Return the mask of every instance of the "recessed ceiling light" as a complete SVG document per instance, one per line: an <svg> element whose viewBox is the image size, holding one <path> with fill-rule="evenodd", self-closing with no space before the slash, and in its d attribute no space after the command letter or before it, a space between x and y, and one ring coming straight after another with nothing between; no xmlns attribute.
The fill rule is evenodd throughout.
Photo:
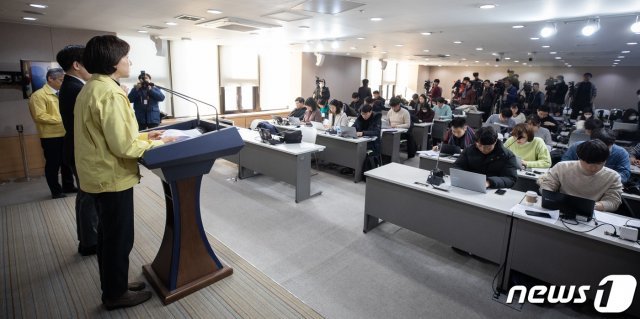
<svg viewBox="0 0 640 319"><path fill-rule="evenodd" d="M473 62L478 63L480 62L476 60L476 61Z"/></svg>
<svg viewBox="0 0 640 319"><path fill-rule="evenodd" d="M175 22L166 22L165 24L170 26L174 26L179 25Z"/></svg>
<svg viewBox="0 0 640 319"><path fill-rule="evenodd" d="M360 40L364 40L366 38L362 37L359 37L356 39Z"/></svg>
<svg viewBox="0 0 640 319"><path fill-rule="evenodd" d="M517 29L524 28L524 25L516 25L512 26L513 29Z"/></svg>
<svg viewBox="0 0 640 319"><path fill-rule="evenodd" d="M613 65L617 65L619 63L615 62L614 61Z"/></svg>
<svg viewBox="0 0 640 319"><path fill-rule="evenodd" d="M297 27L300 29L307 29L311 28L308 26L302 25Z"/></svg>
<svg viewBox="0 0 640 319"><path fill-rule="evenodd" d="M464 61L468 60L465 58L460 59L463 61Z"/></svg>
<svg viewBox="0 0 640 319"><path fill-rule="evenodd" d="M48 7L47 5L41 4L30 4L28 5L34 8L43 9L44 9Z"/></svg>
<svg viewBox="0 0 640 319"><path fill-rule="evenodd" d="M557 33L556 24L551 22L550 23L546 23L544 27L541 29L539 34L544 38L547 38L552 36L556 34Z"/></svg>
<svg viewBox="0 0 640 319"><path fill-rule="evenodd" d="M442 67L442 65L438 65L438 67Z"/></svg>
<svg viewBox="0 0 640 319"><path fill-rule="evenodd" d="M489 65L491 64L487 62L487 63L484 64Z"/></svg>
<svg viewBox="0 0 640 319"><path fill-rule="evenodd" d="M456 44L460 44L463 42L461 41L455 41L452 43Z"/></svg>
<svg viewBox="0 0 640 319"><path fill-rule="evenodd" d="M426 49L424 50L422 51L424 52L430 52L430 50Z"/></svg>
<svg viewBox="0 0 640 319"><path fill-rule="evenodd" d="M374 18L370 18L370 20L375 22L382 21L383 19L379 17L372 17Z"/></svg>
<svg viewBox="0 0 640 319"><path fill-rule="evenodd" d="M38 19L34 17L23 17L23 20L31 21L35 21Z"/></svg>
<svg viewBox="0 0 640 319"><path fill-rule="evenodd" d="M148 31L144 30L137 30L137 32L142 33L148 33Z"/></svg>
<svg viewBox="0 0 640 319"><path fill-rule="evenodd" d="M550 46L548 45L543 45L542 48L550 48Z"/></svg>
<svg viewBox="0 0 640 319"><path fill-rule="evenodd" d="M508 57L503 58L506 60L510 60L512 58Z"/></svg>
<svg viewBox="0 0 640 319"><path fill-rule="evenodd" d="M616 62L620 62L622 60L616 59L612 61Z"/></svg>
<svg viewBox="0 0 640 319"><path fill-rule="evenodd" d="M621 51L621 53L626 54L631 53L631 51L627 50L623 51Z"/></svg>
<svg viewBox="0 0 640 319"><path fill-rule="evenodd" d="M351 46L353 47L350 47L351 50L355 50L358 48Z"/></svg>
<svg viewBox="0 0 640 319"><path fill-rule="evenodd" d="M519 63L519 60L516 60L513 62L518 63Z"/></svg>
<svg viewBox="0 0 640 319"><path fill-rule="evenodd" d="M420 34L427 36L432 34L432 32L423 32Z"/></svg>
<svg viewBox="0 0 640 319"><path fill-rule="evenodd" d="M210 9L206 11L209 13L214 14L220 14L223 12L215 9Z"/></svg>
<svg viewBox="0 0 640 319"><path fill-rule="evenodd" d="M397 44L394 46L398 47L402 47L405 45L401 44Z"/></svg>
<svg viewBox="0 0 640 319"><path fill-rule="evenodd" d="M339 42L334 40L331 45L332 48L334 49L338 49L340 45Z"/></svg>
<svg viewBox="0 0 640 319"><path fill-rule="evenodd" d="M383 51L380 53L384 54L387 54L387 51Z"/></svg>
<svg viewBox="0 0 640 319"><path fill-rule="evenodd" d="M539 40L539 38L537 37L532 37L529 39L534 40Z"/></svg>
<svg viewBox="0 0 640 319"><path fill-rule="evenodd" d="M636 45L639 43L635 42L628 42L625 44L630 45Z"/></svg>
<svg viewBox="0 0 640 319"><path fill-rule="evenodd" d="M450 57L452 55L448 54L445 54L446 57Z"/></svg>
<svg viewBox="0 0 640 319"><path fill-rule="evenodd" d="M563 59L562 58L558 56L559 57L555 57L556 61L557 60Z"/></svg>
<svg viewBox="0 0 640 319"><path fill-rule="evenodd" d="M521 63L524 65L527 65L527 63L525 62Z"/></svg>
<svg viewBox="0 0 640 319"><path fill-rule="evenodd" d="M479 6L479 8L484 9L492 9L496 7L496 5L494 4L487 4Z"/></svg>
<svg viewBox="0 0 640 319"><path fill-rule="evenodd" d="M428 58L423 59L427 61L430 59Z"/></svg>
<svg viewBox="0 0 640 319"><path fill-rule="evenodd" d="M558 53L554 51L550 51L552 52L550 52L548 53L553 55Z"/></svg>
<svg viewBox="0 0 640 319"><path fill-rule="evenodd" d="M482 47L479 47L474 50L481 51L484 49Z"/></svg>
<svg viewBox="0 0 640 319"><path fill-rule="evenodd" d="M620 59L625 58L625 56L619 56L616 58Z"/></svg>
<svg viewBox="0 0 640 319"><path fill-rule="evenodd" d="M351 54L348 52L345 54L348 56Z"/></svg>

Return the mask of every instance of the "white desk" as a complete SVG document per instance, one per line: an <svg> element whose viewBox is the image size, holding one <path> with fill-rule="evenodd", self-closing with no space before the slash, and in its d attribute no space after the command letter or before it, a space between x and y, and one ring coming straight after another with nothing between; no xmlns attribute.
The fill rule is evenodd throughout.
<svg viewBox="0 0 640 319"><path fill-rule="evenodd" d="M363 229L365 233L375 228L380 223L379 219L393 223L499 264L505 261L511 222L511 208L524 197L524 193L509 190L503 195L498 195L491 191L485 194L454 187L448 193L429 186L419 185L413 182L425 183L430 171L394 163L365 172L367 179L365 197L364 224Z"/></svg>
<svg viewBox="0 0 640 319"><path fill-rule="evenodd" d="M323 133L319 133L316 137L316 144L324 146L325 148L323 152L319 154L319 159L325 161L354 169L354 182L359 182L362 178L362 171L363 165L367 152L367 143L375 139L369 137L351 138L346 138L334 135Z"/></svg>
<svg viewBox="0 0 640 319"><path fill-rule="evenodd" d="M580 225L569 225L574 231L569 230L559 221L552 225L538 218L516 213L513 216L513 224L503 284L503 289L507 290L509 277L512 271L517 271L539 279L554 285L589 285L593 288L586 295L592 299L601 280L605 277L612 274L629 274L640 279L640 245L627 241L605 235L605 231L613 231L612 226L604 226L587 233L580 233L575 231L586 231L595 226L593 221L588 224L592 226ZM624 224L628 218L613 214L596 212L596 218L602 221L611 222L615 225ZM636 316L640 315L640 295L636 293L633 303L628 311ZM638 224L640 220L633 223Z"/></svg>
<svg viewBox="0 0 640 319"><path fill-rule="evenodd" d="M238 128L239 132L245 143L245 147L237 154L224 158L230 161L238 164L238 177L242 179L254 176L258 173L268 175L288 183L295 187L295 199L296 203L300 202L313 196L320 195L322 192L311 194L310 180L311 153L320 152L326 148L323 146L309 143L283 144L272 145L267 143L262 143L258 132L242 128Z"/></svg>

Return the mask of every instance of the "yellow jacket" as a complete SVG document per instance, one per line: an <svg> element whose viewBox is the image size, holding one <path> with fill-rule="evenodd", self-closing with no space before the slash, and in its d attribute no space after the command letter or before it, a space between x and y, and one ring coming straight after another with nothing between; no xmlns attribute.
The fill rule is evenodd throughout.
<svg viewBox="0 0 640 319"><path fill-rule="evenodd" d="M162 141L150 141L146 133L139 133L136 119L126 94L116 81L105 75L94 74L78 95L74 109L74 126L75 160L81 189L88 193L116 192L128 189L139 183L140 176L137 160L145 151L157 145L163 145Z"/></svg>
<svg viewBox="0 0 640 319"><path fill-rule="evenodd" d="M37 130L41 138L49 138L62 137L65 135L65 131L59 110L58 96L56 95L56 91L47 84L45 84L42 88L34 92L29 99L29 108L33 119L36 125Z"/></svg>

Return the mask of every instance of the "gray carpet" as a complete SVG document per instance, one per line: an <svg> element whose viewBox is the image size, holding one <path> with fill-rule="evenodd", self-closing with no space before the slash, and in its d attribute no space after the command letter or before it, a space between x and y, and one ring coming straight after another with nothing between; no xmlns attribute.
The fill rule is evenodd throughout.
<svg viewBox="0 0 640 319"><path fill-rule="evenodd" d="M58 200L50 200L0 207L0 256L2 260L2 270L0 278L0 318L75 318L104 317L166 318L320 318L319 314L278 285L210 235L208 240L222 261L234 269L233 275L211 285L167 306L163 306L159 298L155 297L140 306L108 312L101 307L100 296L100 284L95 256L81 258L76 251L74 211L74 196ZM158 249L164 227L164 204L163 199L143 185L135 188L135 224L136 236L135 245L130 257L130 279L145 280L141 275L141 266L152 261Z"/></svg>

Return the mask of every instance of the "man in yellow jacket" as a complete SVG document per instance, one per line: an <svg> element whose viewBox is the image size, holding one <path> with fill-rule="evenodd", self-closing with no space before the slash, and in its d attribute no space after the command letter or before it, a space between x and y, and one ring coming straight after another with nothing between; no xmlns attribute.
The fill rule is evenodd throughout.
<svg viewBox="0 0 640 319"><path fill-rule="evenodd" d="M65 131L59 110L58 98L57 93L61 86L65 72L59 68L48 70L46 76L47 82L43 87L32 94L29 101L29 109L39 134L45 159L45 177L53 198L60 198L65 197L64 193L76 192L78 190L74 186L74 179L71 169L67 165L63 164L63 142ZM62 170L62 187L59 182L58 174Z"/></svg>

